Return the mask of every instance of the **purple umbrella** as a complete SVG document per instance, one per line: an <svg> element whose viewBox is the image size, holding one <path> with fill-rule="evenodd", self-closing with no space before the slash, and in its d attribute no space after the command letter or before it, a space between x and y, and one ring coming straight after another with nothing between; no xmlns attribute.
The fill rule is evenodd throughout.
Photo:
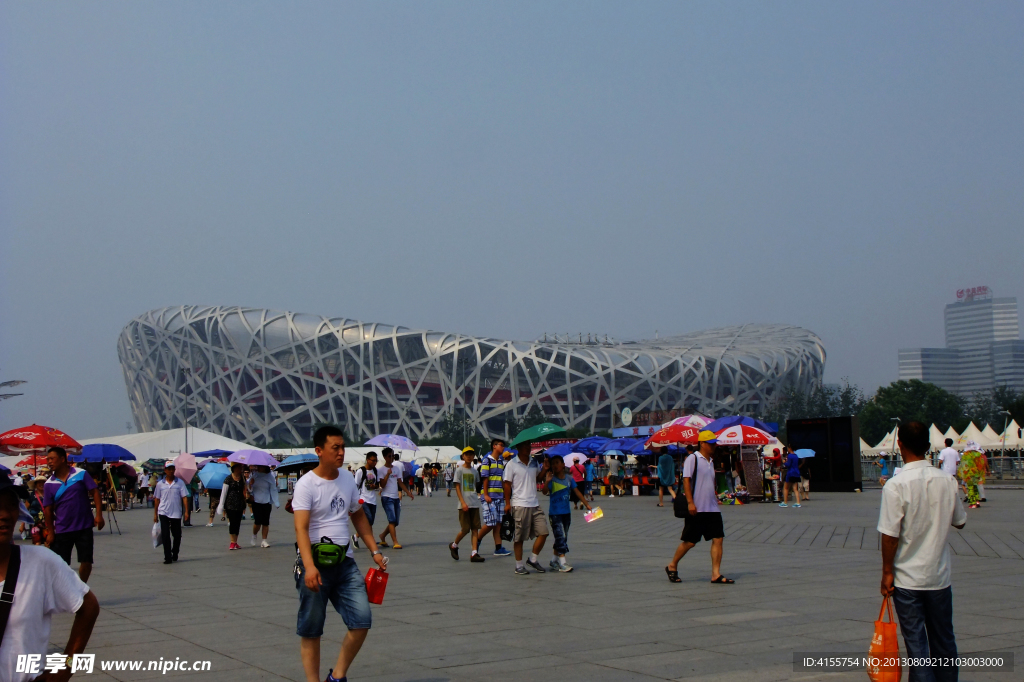
<svg viewBox="0 0 1024 682"><path fill-rule="evenodd" d="M397 450L419 450L418 446L409 439L401 436L390 434L381 434L365 442L369 446L388 447Z"/></svg>
<svg viewBox="0 0 1024 682"><path fill-rule="evenodd" d="M266 452L252 449L246 450L240 450L228 456L228 461L234 463L240 463L249 466L267 466L274 469L278 466L278 462L273 456Z"/></svg>

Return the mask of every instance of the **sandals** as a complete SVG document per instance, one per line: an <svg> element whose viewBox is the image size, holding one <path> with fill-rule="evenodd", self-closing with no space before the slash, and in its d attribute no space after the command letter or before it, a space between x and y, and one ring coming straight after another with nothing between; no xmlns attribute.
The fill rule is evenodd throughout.
<svg viewBox="0 0 1024 682"><path fill-rule="evenodd" d="M714 584L735 584L735 580L729 579L722 575L721 575L716 579L709 581Z"/></svg>
<svg viewBox="0 0 1024 682"><path fill-rule="evenodd" d="M401 544L396 543L393 547L394 549L398 550L403 548Z"/></svg>
<svg viewBox="0 0 1024 682"><path fill-rule="evenodd" d="M658 507L662 507L665 506L661 503L657 503L656 506Z"/></svg>
<svg viewBox="0 0 1024 682"><path fill-rule="evenodd" d="M386 548L390 546L389 545L386 541L382 540L380 540L377 544L378 547L382 547Z"/></svg>
<svg viewBox="0 0 1024 682"><path fill-rule="evenodd" d="M665 568L669 581L673 583L678 583L682 582L678 575L678 570L671 570L666 566Z"/></svg>

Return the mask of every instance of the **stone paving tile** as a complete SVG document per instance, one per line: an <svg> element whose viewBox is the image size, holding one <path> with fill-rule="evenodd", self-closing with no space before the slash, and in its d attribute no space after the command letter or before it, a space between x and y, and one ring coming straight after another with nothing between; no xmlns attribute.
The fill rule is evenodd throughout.
<svg viewBox="0 0 1024 682"><path fill-rule="evenodd" d="M663 569L678 542L681 521L646 497L600 500L607 517L592 524L574 523L570 536L572 574L512 576L513 561L487 555L493 542L484 540L484 564L452 561L444 546L457 527L453 502L445 497L418 498L400 530L406 549L391 551L391 579L384 605L373 607L375 625L351 672L350 680L460 682L479 679L582 680L827 680L863 679L864 673L793 673L791 660L794 649L863 653L878 615L880 564L875 531L879 491L859 495L819 494L799 511L765 504L723 508L727 532L723 573L739 581L731 586L710 585L707 544L696 548L680 563L681 584L668 584ZM295 627L295 595L288 515L274 511L270 548L226 552L225 526L185 528L181 562L163 567L149 540L152 510L136 510L117 515L123 535L98 533L92 587L103 609L89 649L103 659L179 657L213 661L212 673L187 673L190 680L303 680ZM1024 534L1015 528L1024 511L1024 492L992 490L989 505L969 514L967 534L952 536L955 621L961 652L1012 650L1024 661L1024 573L1020 569ZM345 630L337 614L329 613L323 641L324 674L336 655ZM56 616L51 640L54 651L63 646L71 619ZM166 676L147 673L94 674L96 680L141 680ZM966 672L960 679L1007 679ZM356 553L363 571L369 566L365 553Z"/></svg>

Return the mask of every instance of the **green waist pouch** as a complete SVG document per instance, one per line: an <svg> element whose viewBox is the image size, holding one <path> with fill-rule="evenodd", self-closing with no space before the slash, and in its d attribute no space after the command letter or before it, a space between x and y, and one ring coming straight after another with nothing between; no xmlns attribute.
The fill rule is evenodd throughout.
<svg viewBox="0 0 1024 682"><path fill-rule="evenodd" d="M314 563L317 567L330 567L338 565L345 559L348 547L347 545L343 546L333 543L330 538L322 537L320 542L311 544L311 546Z"/></svg>

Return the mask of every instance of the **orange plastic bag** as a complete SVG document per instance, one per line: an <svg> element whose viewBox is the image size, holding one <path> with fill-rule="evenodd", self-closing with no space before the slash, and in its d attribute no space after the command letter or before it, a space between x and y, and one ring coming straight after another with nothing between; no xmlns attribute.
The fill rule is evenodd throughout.
<svg viewBox="0 0 1024 682"><path fill-rule="evenodd" d="M376 568L369 569L365 578L368 598L368 601L373 604L382 604L388 579L388 574L384 571Z"/></svg>
<svg viewBox="0 0 1024 682"><path fill-rule="evenodd" d="M890 596L885 596L878 618L874 624L874 634L872 638L868 656L867 675L872 682L900 682L902 669L900 663L900 657L897 636L897 624L894 618ZM888 613L888 622L883 621L883 616Z"/></svg>

